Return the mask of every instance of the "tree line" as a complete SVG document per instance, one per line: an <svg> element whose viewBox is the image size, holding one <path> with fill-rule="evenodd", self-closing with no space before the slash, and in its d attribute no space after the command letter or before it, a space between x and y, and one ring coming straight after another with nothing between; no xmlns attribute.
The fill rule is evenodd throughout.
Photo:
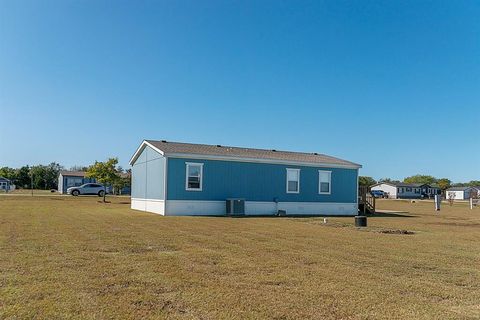
<svg viewBox="0 0 480 320"><path fill-rule="evenodd" d="M400 182L412 184L417 184L415 183L434 185L438 186L440 189L445 190L451 187L476 186L480 186L480 180L473 180L469 182L456 183L452 183L452 181L447 178L438 178L428 175L422 175L419 174L411 176L405 178L401 181L388 178L384 178L376 180L371 177L365 176L359 176L359 185L364 186L370 186L377 183L387 182L394 183L400 183Z"/></svg>
<svg viewBox="0 0 480 320"><path fill-rule="evenodd" d="M58 178L61 171L66 170L65 167L55 162L45 165L35 165L31 166L27 165L19 168L3 167L0 168L0 176L10 180L18 188L22 188L26 189L30 188L47 190L52 189L58 190ZM89 166L74 166L67 169L70 171L85 171L88 177L96 178L99 183L109 184L115 189L120 189L130 184L130 170L125 170L120 166L118 166L118 158L111 158L104 162L96 162Z"/></svg>
<svg viewBox="0 0 480 320"><path fill-rule="evenodd" d="M58 189L58 178L60 171L65 170L65 167L55 162L45 165L24 166L17 168L4 167L0 168L0 176L8 179L19 188L30 188L47 190L52 189ZM69 168L70 171L85 171L89 177L96 178L99 183L107 184L112 186L118 190L130 184L130 170L125 170L120 166L118 166L118 158L110 158L104 162L96 162L89 166L74 166ZM406 178L401 181L388 178L384 178L376 180L368 176L359 176L359 185L364 186L370 186L377 183L387 182L394 183L419 183L423 184L436 185L443 190L453 187L466 186L480 186L480 180L473 180L469 182L457 183L452 183L448 178L438 178L428 175L422 175L418 174Z"/></svg>
<svg viewBox="0 0 480 320"><path fill-rule="evenodd" d="M38 165L30 166L28 165L17 168L4 167L0 168L0 176L10 180L18 188L30 188L33 186L34 189L42 189L46 190L51 189L57 189L58 185L58 176L60 171L64 169L64 167L57 163L53 162L47 165Z"/></svg>

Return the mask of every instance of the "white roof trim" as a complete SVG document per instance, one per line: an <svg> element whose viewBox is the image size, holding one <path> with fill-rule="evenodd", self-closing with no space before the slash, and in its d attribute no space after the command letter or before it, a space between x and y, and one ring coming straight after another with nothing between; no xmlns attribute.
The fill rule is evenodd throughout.
<svg viewBox="0 0 480 320"><path fill-rule="evenodd" d="M395 187L396 187L396 185L392 183L388 182L380 182L376 183L370 186L371 187L379 186L383 184L389 185Z"/></svg>
<svg viewBox="0 0 480 320"><path fill-rule="evenodd" d="M163 156L169 157L184 158L188 159L211 160L216 160L233 161L240 162L263 163L291 165L308 166L317 167L340 168L358 169L362 167L361 165L351 164L353 165L346 165L329 163L311 162L305 162L282 160L271 159L249 158L245 157L225 156L209 155L195 154L173 153L168 153Z"/></svg>
<svg viewBox="0 0 480 320"><path fill-rule="evenodd" d="M137 149L133 156L131 158L129 162L130 165L134 165L133 164L146 146L148 146L150 147L159 153L163 156L164 154L164 152L145 140L143 140L143 141Z"/></svg>

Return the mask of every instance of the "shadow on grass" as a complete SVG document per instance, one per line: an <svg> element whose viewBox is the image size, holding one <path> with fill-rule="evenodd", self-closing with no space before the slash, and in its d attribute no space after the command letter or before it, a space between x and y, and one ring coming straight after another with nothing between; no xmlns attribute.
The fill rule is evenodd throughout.
<svg viewBox="0 0 480 320"><path fill-rule="evenodd" d="M303 214L287 215L289 214L281 216L275 215L217 215L214 217L237 218L241 218L245 219L252 218L290 218L288 219L295 218L322 218L326 217L331 218L353 218L356 216L350 215L332 215L324 214L320 215L310 214ZM381 217L388 217L411 218L416 216L404 214L405 212L397 213L385 213L367 214L366 216L370 218ZM207 217L213 217L211 216L204 216ZM363 214L358 214L361 215Z"/></svg>
<svg viewBox="0 0 480 320"><path fill-rule="evenodd" d="M305 214L300 214L290 215L286 214L288 215L277 216L279 215L241 215L235 216L237 215L231 216L224 216L222 217L241 218L275 218L279 219L284 218L290 218L288 219L295 218L318 218L331 217L329 218L337 217L341 217L346 218L344 217L354 218L354 216L350 215L326 215L328 214L323 215Z"/></svg>
<svg viewBox="0 0 480 320"><path fill-rule="evenodd" d="M409 212L378 212L378 213L366 215L369 217L391 217L396 218L394 217L401 218L412 218L417 217L412 215L406 214Z"/></svg>

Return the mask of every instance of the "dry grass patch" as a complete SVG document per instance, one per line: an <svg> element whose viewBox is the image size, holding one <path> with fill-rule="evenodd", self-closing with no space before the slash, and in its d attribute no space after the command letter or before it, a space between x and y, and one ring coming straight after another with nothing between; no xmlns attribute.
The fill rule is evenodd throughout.
<svg viewBox="0 0 480 320"><path fill-rule="evenodd" d="M161 319L165 318L196 319L268 318L279 319L478 319L480 315L480 207L470 211L466 205L444 206L440 214L435 213L432 202L379 201L380 208L409 213L400 215L392 214L368 218L369 228L359 231L353 225L353 218L330 218L326 225L321 218L251 218L165 217L130 210L124 198L111 197L112 203L99 204L96 197L52 197L0 196L0 318L137 319ZM416 233L412 235L381 233L380 230L407 230Z"/></svg>

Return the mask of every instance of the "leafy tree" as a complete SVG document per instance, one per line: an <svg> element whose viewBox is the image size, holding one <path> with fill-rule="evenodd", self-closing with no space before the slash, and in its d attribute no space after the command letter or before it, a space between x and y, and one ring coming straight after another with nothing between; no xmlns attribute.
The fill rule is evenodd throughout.
<svg viewBox="0 0 480 320"><path fill-rule="evenodd" d="M473 180L469 182L468 185L473 187L477 187L480 186L480 181L478 180Z"/></svg>
<svg viewBox="0 0 480 320"><path fill-rule="evenodd" d="M48 189L58 189L58 178L60 171L64 169L64 167L57 163L53 162L46 166L46 170L45 175L46 175L46 179L48 182Z"/></svg>
<svg viewBox="0 0 480 320"><path fill-rule="evenodd" d="M371 177L367 176L359 176L359 185L362 186L370 186L376 183L376 180Z"/></svg>
<svg viewBox="0 0 480 320"><path fill-rule="evenodd" d="M436 181L437 184L441 190L445 190L451 187L451 181L449 179L445 178L441 178Z"/></svg>
<svg viewBox="0 0 480 320"><path fill-rule="evenodd" d="M7 167L4 167L0 168L0 177L3 177L12 181L16 180L17 175L16 170L17 169Z"/></svg>
<svg viewBox="0 0 480 320"><path fill-rule="evenodd" d="M87 171L89 167L87 166L77 165L75 165L69 168L70 171L80 171L85 172Z"/></svg>
<svg viewBox="0 0 480 320"><path fill-rule="evenodd" d="M33 189L46 189L47 187L47 182L45 179L45 166L41 165L36 165L38 166L32 166L30 169L31 179L33 182Z"/></svg>
<svg viewBox="0 0 480 320"><path fill-rule="evenodd" d="M53 162L48 165L42 165L32 166L30 169L30 174L32 175L33 185L34 189L56 189L58 186L58 176L60 171L63 167L57 163Z"/></svg>
<svg viewBox="0 0 480 320"><path fill-rule="evenodd" d="M125 187L130 185L130 177L128 177L124 175L120 176L113 184L114 194L120 194L122 189Z"/></svg>
<svg viewBox="0 0 480 320"><path fill-rule="evenodd" d="M119 173L116 167L118 163L118 158L110 158L104 162L100 162L96 161L93 165L89 167L86 173L86 177L95 178L97 182L101 183L105 186L107 185L114 186L120 178ZM103 202L105 202L106 192L105 188L103 198Z"/></svg>
<svg viewBox="0 0 480 320"><path fill-rule="evenodd" d="M377 182L380 183L397 183L401 182L399 180L395 180L390 178L382 178Z"/></svg>
<svg viewBox="0 0 480 320"><path fill-rule="evenodd" d="M465 187L469 185L466 183L454 183L450 186L455 187Z"/></svg>
<svg viewBox="0 0 480 320"><path fill-rule="evenodd" d="M28 166L24 166L18 169L17 168L16 180L14 181L15 185L21 188L29 188L31 183L30 167Z"/></svg>
<svg viewBox="0 0 480 320"><path fill-rule="evenodd" d="M435 177L427 175L421 175L417 174L417 175L406 177L403 182L406 183L411 183L430 184L434 184L438 181L437 180Z"/></svg>

